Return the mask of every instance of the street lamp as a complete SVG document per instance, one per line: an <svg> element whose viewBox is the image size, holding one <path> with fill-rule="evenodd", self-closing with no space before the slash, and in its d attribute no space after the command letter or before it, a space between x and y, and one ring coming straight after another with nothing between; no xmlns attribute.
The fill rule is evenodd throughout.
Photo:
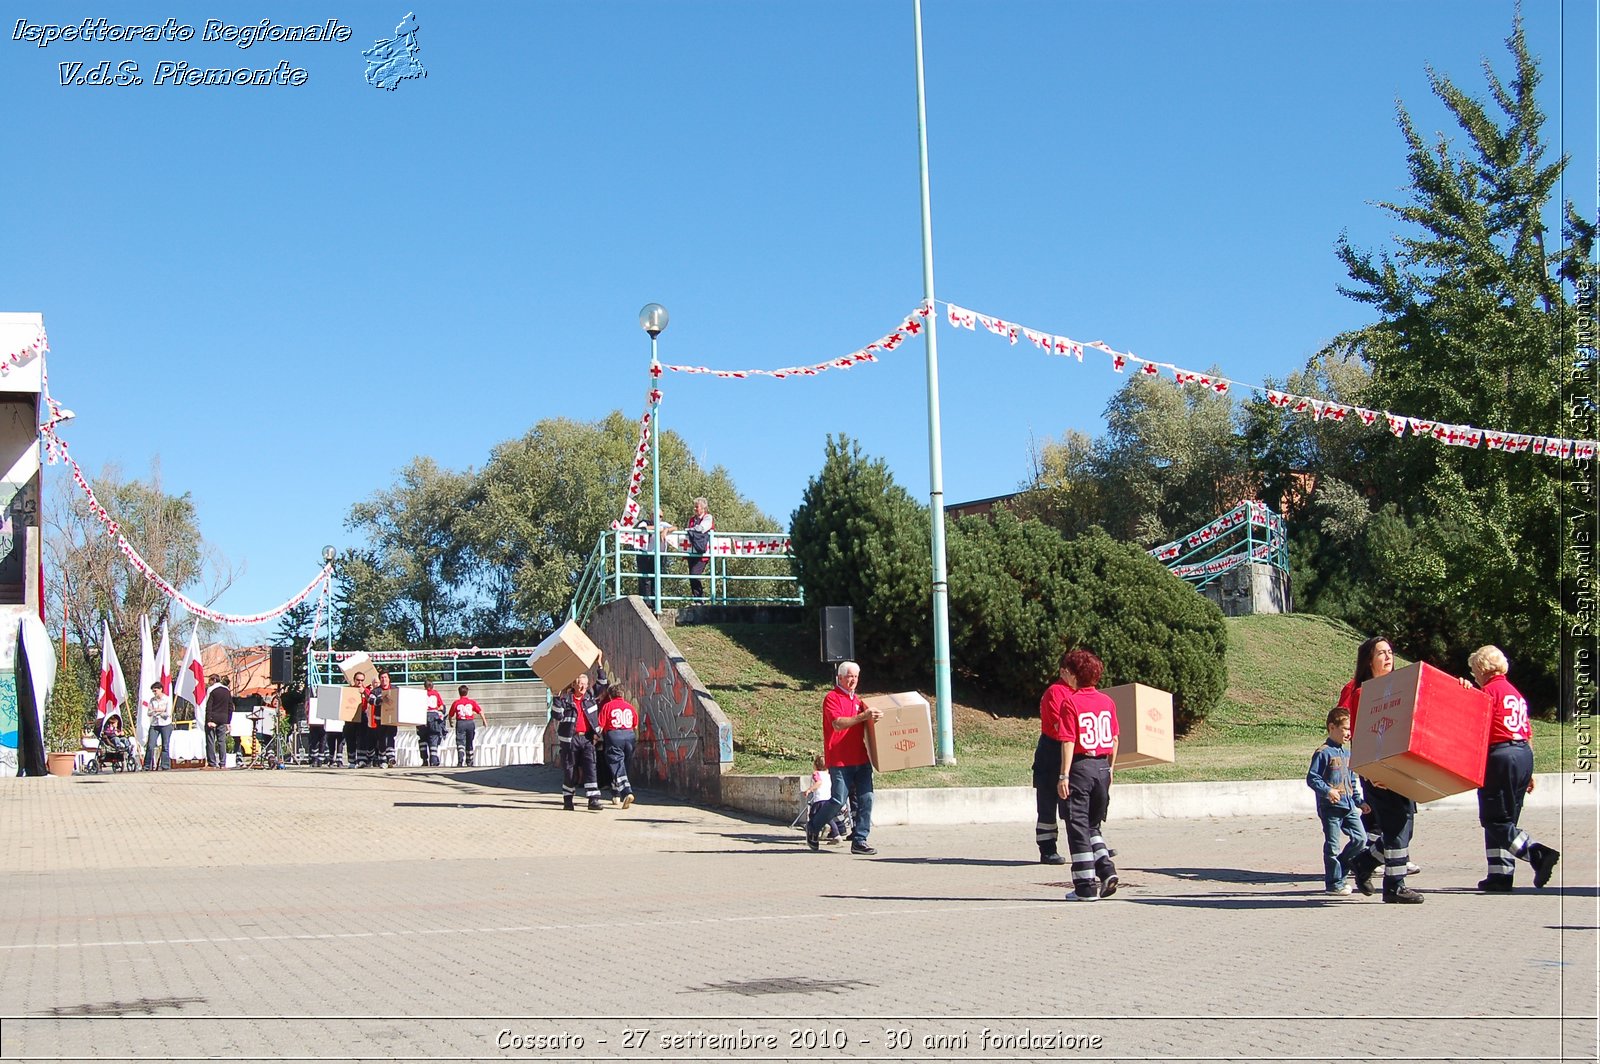
<svg viewBox="0 0 1600 1064"><path fill-rule="evenodd" d="M660 432L659 399L655 399L651 405L652 428L651 436L652 447L653 516L651 521L654 570L653 589L654 604L653 609L658 616L661 612L661 588L662 584L659 473L659 448ZM669 316L665 306L651 302L642 308L639 315L640 327L651 336L652 394L659 395L659 388L655 386L659 379L656 369L658 365L657 342L659 335L667 327Z"/></svg>
<svg viewBox="0 0 1600 1064"><path fill-rule="evenodd" d="M329 606L327 621L328 625L327 636L327 650L331 676L331 664L333 659L332 634L332 602L330 593L328 598ZM326 566L331 566L335 560L337 552L334 546L330 544L322 548L322 557ZM329 589L331 592L331 573L329 579Z"/></svg>

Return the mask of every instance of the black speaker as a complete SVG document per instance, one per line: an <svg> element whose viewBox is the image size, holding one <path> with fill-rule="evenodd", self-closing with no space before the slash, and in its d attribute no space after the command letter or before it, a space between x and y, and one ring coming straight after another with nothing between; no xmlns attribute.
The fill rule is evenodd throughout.
<svg viewBox="0 0 1600 1064"><path fill-rule="evenodd" d="M853 607L840 607L824 607L821 611L820 627L821 639L821 661L828 663L835 663L853 659Z"/></svg>
<svg viewBox="0 0 1600 1064"><path fill-rule="evenodd" d="M270 651L269 678L272 683L281 685L290 683L292 679L292 648L288 646L271 646Z"/></svg>

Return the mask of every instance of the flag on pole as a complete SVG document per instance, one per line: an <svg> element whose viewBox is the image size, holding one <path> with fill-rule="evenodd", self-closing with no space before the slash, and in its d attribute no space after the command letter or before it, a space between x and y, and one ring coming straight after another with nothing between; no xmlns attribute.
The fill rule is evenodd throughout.
<svg viewBox="0 0 1600 1064"><path fill-rule="evenodd" d="M201 719L207 688L197 637L198 631L198 623L191 633L176 680L175 697L185 699L195 706L196 711L195 718L198 724Z"/></svg>
<svg viewBox="0 0 1600 1064"><path fill-rule="evenodd" d="M137 691L135 692L138 706L136 730L133 738L137 744L142 744L149 732L150 714L150 686L159 680L156 664L149 618L146 614L140 616L141 658Z"/></svg>
<svg viewBox="0 0 1600 1064"><path fill-rule="evenodd" d="M127 698L127 690L121 667L109 635L109 624L103 621L102 661L97 696L97 719L102 724L110 713L122 714Z"/></svg>
<svg viewBox="0 0 1600 1064"><path fill-rule="evenodd" d="M173 679L170 661L170 651L168 625L164 619L160 641L156 656L157 670L156 680L160 683L162 694L168 696L172 695Z"/></svg>

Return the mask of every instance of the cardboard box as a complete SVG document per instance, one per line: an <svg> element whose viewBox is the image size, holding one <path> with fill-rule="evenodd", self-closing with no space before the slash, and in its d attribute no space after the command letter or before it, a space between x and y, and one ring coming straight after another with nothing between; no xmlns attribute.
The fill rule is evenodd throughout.
<svg viewBox="0 0 1600 1064"><path fill-rule="evenodd" d="M1102 690L1117 705L1118 749L1113 768L1126 768L1175 763L1175 748L1173 700L1169 692L1140 684L1132 683Z"/></svg>
<svg viewBox="0 0 1600 1064"><path fill-rule="evenodd" d="M391 686L387 694L381 699L379 704L380 724L387 726L419 726L427 723L426 717L428 700L424 689Z"/></svg>
<svg viewBox="0 0 1600 1064"><path fill-rule="evenodd" d="M886 772L932 766L935 762L931 708L926 699L917 691L869 697L862 700L864 707L881 710L882 718L867 724L866 733L869 755L875 771Z"/></svg>
<svg viewBox="0 0 1600 1064"><path fill-rule="evenodd" d="M1362 687L1352 740L1351 766L1360 775L1421 803L1481 787L1484 779L1490 718L1486 695L1476 688L1463 687L1457 678L1420 662L1366 682Z"/></svg>
<svg viewBox="0 0 1600 1064"><path fill-rule="evenodd" d="M326 685L316 687L316 704L319 717L324 720L354 721L360 708L361 700L360 691L353 687L342 687Z"/></svg>
<svg viewBox="0 0 1600 1064"><path fill-rule="evenodd" d="M364 675L364 682L368 684L376 684L378 677L378 666L363 652L353 655L340 661L339 667L344 676L346 684L354 684L354 673L360 670Z"/></svg>
<svg viewBox="0 0 1600 1064"><path fill-rule="evenodd" d="M528 660L530 666L552 692L561 692L581 674L588 672L599 661L600 651L576 623L570 620L560 626L536 648Z"/></svg>

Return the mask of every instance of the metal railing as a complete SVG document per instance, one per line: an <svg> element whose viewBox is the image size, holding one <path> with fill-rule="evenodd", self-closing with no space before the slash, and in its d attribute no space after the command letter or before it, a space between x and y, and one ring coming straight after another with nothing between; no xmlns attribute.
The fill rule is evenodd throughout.
<svg viewBox="0 0 1600 1064"><path fill-rule="evenodd" d="M406 651L365 651L377 667L390 672L392 681L402 687L431 680L440 685L454 685L476 683L532 682L538 679L527 663L533 648L474 648L459 650ZM337 663L359 651L318 650L311 652L307 665L308 679L311 685L342 685L345 681Z"/></svg>
<svg viewBox="0 0 1600 1064"><path fill-rule="evenodd" d="M652 574L655 556L648 530L603 530L576 585L567 617L584 622L600 604L637 593L655 607L654 581L660 579L660 604L664 608L700 603L723 605L801 605L804 599L793 570L788 538L782 533L713 533L705 573L693 577L686 571L692 555L684 532L670 532L663 535L660 554L662 574ZM692 594L690 579L701 581L704 594L698 599Z"/></svg>
<svg viewBox="0 0 1600 1064"><path fill-rule="evenodd" d="M1206 525L1179 539L1152 549L1148 553L1164 563L1176 575L1202 589L1236 566L1249 561L1265 562L1284 572L1289 572L1288 539L1284 519L1264 503L1247 499Z"/></svg>

